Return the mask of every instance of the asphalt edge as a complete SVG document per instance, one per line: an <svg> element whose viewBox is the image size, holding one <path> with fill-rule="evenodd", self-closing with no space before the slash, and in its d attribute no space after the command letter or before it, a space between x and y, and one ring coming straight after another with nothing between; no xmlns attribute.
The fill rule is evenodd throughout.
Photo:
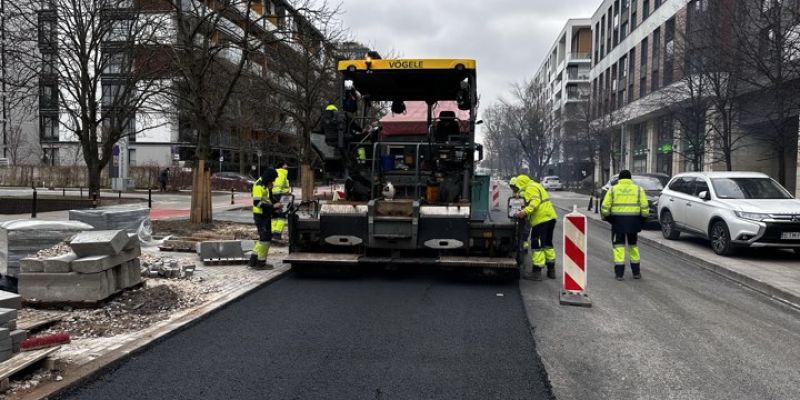
<svg viewBox="0 0 800 400"><path fill-rule="evenodd" d="M190 312L170 323L171 329L159 332L143 337L125 345L80 367L75 371L73 376L64 376L64 380L47 385L43 385L19 398L28 399L56 399L83 384L92 382L105 372L116 369L133 357L174 336L192 327L209 317L240 301L245 297L255 291L283 279L291 270L290 266L262 282L258 282L244 291L231 293L215 301Z"/></svg>
<svg viewBox="0 0 800 400"><path fill-rule="evenodd" d="M541 365L541 370L538 375L540 379L544 384L547 394L549 394L549 399L557 399L549 374L544 358L539 351L539 347L535 335L536 328L530 319L530 314L524 298L522 284L523 280L521 277L517 283L519 290L519 298L520 304L524 313L528 328L528 332L531 340L535 356Z"/></svg>
<svg viewBox="0 0 800 400"><path fill-rule="evenodd" d="M714 273L786 305L796 309L800 309L800 297L784 290L757 279L748 276L727 268L723 265L713 263L699 257L677 250L658 241L640 236L639 242L653 247L672 256L676 257L684 261L698 265L703 269ZM610 231L610 227L606 224L592 218L586 218L592 223ZM565 212L570 212L573 210L553 204L555 207Z"/></svg>

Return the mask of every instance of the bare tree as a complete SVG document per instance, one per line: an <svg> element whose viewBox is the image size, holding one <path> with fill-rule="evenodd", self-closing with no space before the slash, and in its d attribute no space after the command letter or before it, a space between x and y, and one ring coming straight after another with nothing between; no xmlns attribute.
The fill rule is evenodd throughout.
<svg viewBox="0 0 800 400"><path fill-rule="evenodd" d="M506 176L514 175L520 172L523 164L523 154L521 148L513 136L505 114L503 105L499 104L492 104L484 113L484 118L485 123L482 127L485 139L484 142L487 152L487 158L490 167L499 171L501 175Z"/></svg>
<svg viewBox="0 0 800 400"><path fill-rule="evenodd" d="M135 134L137 128L132 125L135 115L160 102L154 99L161 91L160 70L134 67L134 62L145 62L151 53L145 50L158 44L156 36L164 22L163 16L143 12L131 6L131 2L116 0L50 0L46 2L11 2L9 11L16 22L8 33L9 42L16 44L9 52L25 70L19 73L16 78L23 80L39 76L39 107L52 113L42 113L42 134L53 138L79 142L88 172L88 188L95 194L100 190L100 174L112 158L112 147L125 135ZM11 85L20 85L21 81L14 81ZM68 133L60 136L59 130ZM38 31L40 35L30 35Z"/></svg>
<svg viewBox="0 0 800 400"><path fill-rule="evenodd" d="M264 51L265 43L282 40L267 30L265 21L270 10L263 10L263 2L251 0L214 1L209 3L184 0L169 0L165 2L171 14L175 16L175 41L167 53L175 78L172 92L173 106L180 111L181 140L196 143L190 223L209 223L212 219L210 192L210 173L208 169L214 141L220 142L231 127L231 120L239 115L239 104L233 102L237 90L242 90L240 85L242 76L249 74L257 74L267 65L254 62L254 54Z"/></svg>
<svg viewBox="0 0 800 400"><path fill-rule="evenodd" d="M339 18L341 11L325 2L306 0L298 4L295 14L278 20L279 28L289 40L285 42L272 45L269 56L270 70L265 81L267 89L275 95L275 101L269 102L269 108L274 113L282 116L280 120L289 122L297 133L301 178L302 199L310 199L313 194L314 176L313 166L317 156L311 145L311 133L319 126L326 104L335 104L339 94L337 90L338 76L335 44L343 41L346 33Z"/></svg>
<svg viewBox="0 0 800 400"><path fill-rule="evenodd" d="M751 101L742 110L755 119L766 119L765 129L760 129L760 138L772 148L778 163L778 180L783 184L787 183L787 161L791 160L797 145L798 128L796 115L800 106L800 99L797 95L799 89L800 67L800 3L796 1L764 0L741 0L735 2L736 23L730 25L737 41L737 58L746 70L741 75L741 80L757 101Z"/></svg>
<svg viewBox="0 0 800 400"><path fill-rule="evenodd" d="M515 138L522 150L532 175L538 178L543 176L559 145L559 138L555 137L546 127L550 125L551 114L543 93L542 85L534 80L529 80L512 86L512 100L503 102L505 115L508 119L511 135Z"/></svg>

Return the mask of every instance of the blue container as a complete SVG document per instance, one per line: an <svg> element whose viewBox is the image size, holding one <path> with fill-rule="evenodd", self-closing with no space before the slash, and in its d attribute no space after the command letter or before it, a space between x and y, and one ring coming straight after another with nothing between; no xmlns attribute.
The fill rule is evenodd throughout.
<svg viewBox="0 0 800 400"><path fill-rule="evenodd" d="M387 171L393 170L395 165L394 156L390 155L382 155L380 161L382 170Z"/></svg>

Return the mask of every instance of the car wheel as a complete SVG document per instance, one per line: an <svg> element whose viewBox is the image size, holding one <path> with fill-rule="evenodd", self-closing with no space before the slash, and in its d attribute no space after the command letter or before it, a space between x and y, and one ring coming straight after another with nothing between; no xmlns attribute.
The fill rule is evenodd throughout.
<svg viewBox="0 0 800 400"><path fill-rule="evenodd" d="M674 220L671 214L668 210L665 210L661 213L660 220L661 229L663 237L669 240L677 240L680 236L680 232L676 229Z"/></svg>
<svg viewBox="0 0 800 400"><path fill-rule="evenodd" d="M711 227L710 235L712 250L717 254L726 256L731 255L736 251L732 243L728 227L723 221L717 221Z"/></svg>

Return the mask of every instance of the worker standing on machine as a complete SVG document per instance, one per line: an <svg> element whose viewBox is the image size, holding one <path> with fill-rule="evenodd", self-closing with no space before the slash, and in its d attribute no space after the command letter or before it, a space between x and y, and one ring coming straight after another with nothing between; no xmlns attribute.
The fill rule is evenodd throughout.
<svg viewBox="0 0 800 400"><path fill-rule="evenodd" d="M253 184L252 193L253 206L252 211L254 216L254 220L258 231L258 239L255 244L249 262L250 266L256 268L272 269L271 265L267 263L267 258L271 244L272 237L269 228L271 225L271 218L274 211L282 209L282 203L272 203L272 190L273 184L278 175L274 169L270 168L263 172L261 177Z"/></svg>
<svg viewBox="0 0 800 400"><path fill-rule="evenodd" d="M517 213L517 218L528 218L528 222L531 227L530 244L532 251L532 267L531 280L541 280L541 272L546 266L548 279L556 279L555 269L556 255L553 245L553 237L556 223L557 215L546 190L541 184L522 174L515 178L514 185L522 195L526 205L522 210Z"/></svg>
<svg viewBox="0 0 800 400"><path fill-rule="evenodd" d="M288 177L288 165L286 162L282 162L276 171L277 175L272 189L273 203L279 203L282 196L291 194L291 186ZM287 223L285 210L274 213L271 225L272 236L273 240L281 240L283 231Z"/></svg>

